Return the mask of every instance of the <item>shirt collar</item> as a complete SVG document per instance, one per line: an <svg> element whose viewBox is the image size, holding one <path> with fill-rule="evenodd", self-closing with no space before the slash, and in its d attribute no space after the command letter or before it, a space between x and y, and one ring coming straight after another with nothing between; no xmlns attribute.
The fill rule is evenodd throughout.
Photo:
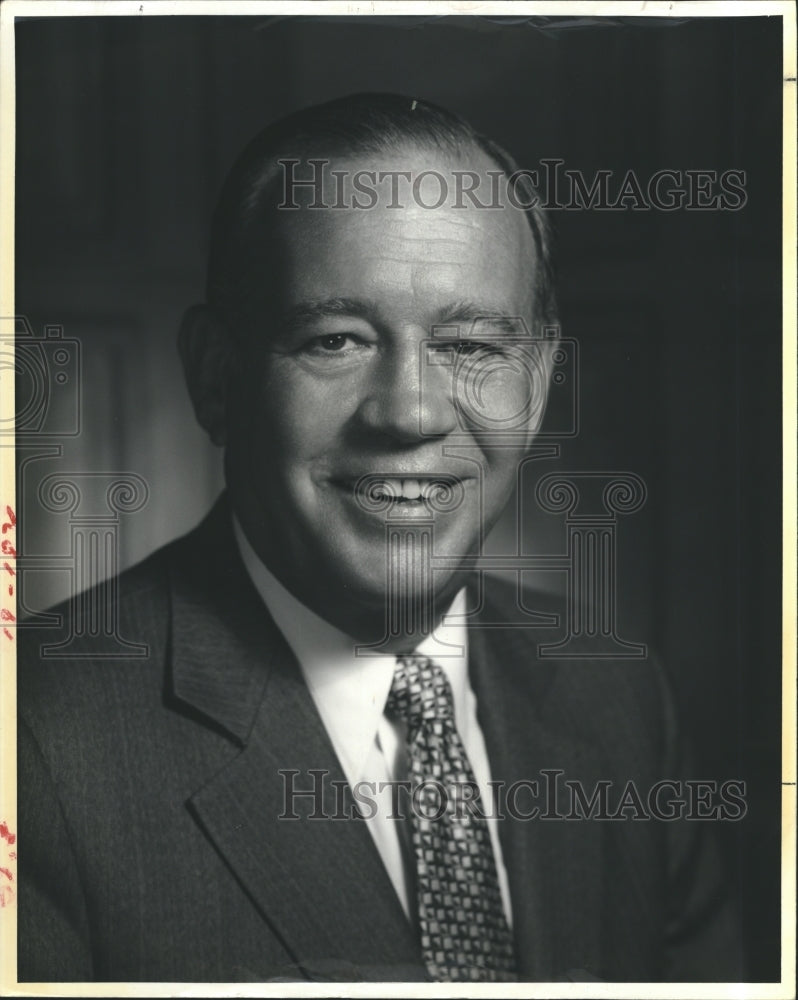
<svg viewBox="0 0 798 1000"><path fill-rule="evenodd" d="M267 568L254 551L237 519L233 516L234 533L243 562L254 585L297 659L309 690L336 751L345 774L350 783L364 779L363 766L373 746L393 679L396 659L394 654L358 654L356 641L317 615L294 597ZM434 658L447 675L453 690L455 721L463 739L468 735L462 730L467 718L466 701L468 687L467 670L467 630L463 622L466 607L465 590L460 590L440 626L418 646L416 653Z"/></svg>

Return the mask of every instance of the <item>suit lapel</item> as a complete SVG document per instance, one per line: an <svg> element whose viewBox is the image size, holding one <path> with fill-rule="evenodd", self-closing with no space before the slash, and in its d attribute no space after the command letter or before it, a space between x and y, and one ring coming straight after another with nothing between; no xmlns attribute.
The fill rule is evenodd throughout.
<svg viewBox="0 0 798 1000"><path fill-rule="evenodd" d="M589 792L604 770L594 750L581 740L571 712L568 684L563 688L560 665L537 659L536 644L541 638L535 629L476 629L469 632L471 678L478 701L478 713L490 760L492 780L503 782L505 819L500 822L500 836L511 889L514 931L521 979L552 980L572 969L600 969L600 919L603 825L594 821L540 817L570 812L570 801L561 785L557 802L546 799L546 790L555 784L555 776L542 771L564 771L559 780L578 778ZM514 800L516 814L528 815L536 804L541 811L537 819L514 818L510 790L514 787L521 789ZM530 792L526 783L538 781L537 791Z"/></svg>
<svg viewBox="0 0 798 1000"><path fill-rule="evenodd" d="M172 694L180 708L233 739L242 750L195 792L189 803L193 816L232 870L253 903L303 971L312 978L384 980L424 977L417 942L364 822L358 818L347 783L292 653L267 613L237 556L226 507L217 507L197 532L180 543L172 574ZM341 819L309 818L314 813ZM315 789L317 796L296 793Z"/></svg>

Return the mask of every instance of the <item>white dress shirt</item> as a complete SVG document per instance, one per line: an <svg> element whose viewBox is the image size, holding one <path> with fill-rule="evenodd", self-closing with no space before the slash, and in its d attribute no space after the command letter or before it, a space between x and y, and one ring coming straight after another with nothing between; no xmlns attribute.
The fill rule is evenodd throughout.
<svg viewBox="0 0 798 1000"><path fill-rule="evenodd" d="M394 654L355 655L356 642L311 611L288 592L259 559L234 516L234 532L245 567L265 605L293 651L350 786L363 782L375 783L374 794L369 784L367 794L376 804L374 815L364 820L408 918L415 920L415 904L411 903L410 876L397 822L389 818L392 810L391 790L388 784L379 793L379 784L406 779L406 724L386 718L384 710L397 662ZM467 666L467 630L462 622L465 611L465 592L461 590L437 630L417 647L416 653L434 658L444 671L452 687L455 724L473 769L488 824L505 914L511 927L512 915L507 874L503 861L493 803L489 763L483 735L478 723L476 698L469 681Z"/></svg>

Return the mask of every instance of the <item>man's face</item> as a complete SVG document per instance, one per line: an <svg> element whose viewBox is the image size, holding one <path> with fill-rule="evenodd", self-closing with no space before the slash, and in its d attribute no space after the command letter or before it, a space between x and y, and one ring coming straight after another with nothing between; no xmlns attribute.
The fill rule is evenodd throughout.
<svg viewBox="0 0 798 1000"><path fill-rule="evenodd" d="M273 573L303 602L340 626L358 630L361 613L383 616L387 582L386 517L410 527L433 521L434 556L458 557L474 552L510 497L520 461L539 421L543 374L519 363L518 341L532 330L534 242L523 214L515 209L481 210L472 206L425 209L414 202L406 186L400 208L389 208L386 196L373 209L302 209L278 212L276 258L280 271L269 275L275 298L259 329L252 330L229 401L226 467L232 501L250 542ZM411 148L389 156L354 157L332 164L337 170L437 170L454 189L453 169L496 170L496 165L477 150L458 159ZM453 485L460 504L450 511L435 510L434 497L443 481ZM454 567L434 573L434 591L448 599L458 583ZM370 475L371 505L357 488ZM425 202L435 202L437 188L421 191ZM513 431L486 439L484 430Z"/></svg>

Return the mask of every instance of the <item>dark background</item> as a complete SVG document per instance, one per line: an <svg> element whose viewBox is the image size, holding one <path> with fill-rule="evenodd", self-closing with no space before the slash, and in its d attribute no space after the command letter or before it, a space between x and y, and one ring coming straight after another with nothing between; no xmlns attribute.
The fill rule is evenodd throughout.
<svg viewBox="0 0 798 1000"><path fill-rule="evenodd" d="M559 157L589 178L598 168L647 177L660 168L747 171L748 204L740 211L556 211L563 335L579 340L581 434L563 442L560 462L533 470L630 470L643 477L649 491L645 509L619 523L619 631L624 638L654 645L671 667L696 759L695 778L745 779L750 812L743 822L722 824L723 848L743 906L752 980L779 980L780 736L780 459L781 21L777 18L690 19L478 18L40 18L17 22L17 312L27 315L36 331L53 322L82 344L81 435L64 442L61 457L29 462L20 489L22 554L61 554L69 548L69 525L39 508L35 489L45 473L70 469L135 471L150 484L149 506L120 525L123 566L193 526L221 488L219 457L194 425L173 345L182 310L202 297L209 216L222 178L241 146L269 120L307 104L358 90L393 90L433 100L461 114L512 151L522 166L535 168L542 157ZM70 591L68 574L30 572L25 581L27 607L42 608ZM525 512L524 551L558 551L562 526L530 508ZM497 532L496 551L505 551L515 527L506 520Z"/></svg>

